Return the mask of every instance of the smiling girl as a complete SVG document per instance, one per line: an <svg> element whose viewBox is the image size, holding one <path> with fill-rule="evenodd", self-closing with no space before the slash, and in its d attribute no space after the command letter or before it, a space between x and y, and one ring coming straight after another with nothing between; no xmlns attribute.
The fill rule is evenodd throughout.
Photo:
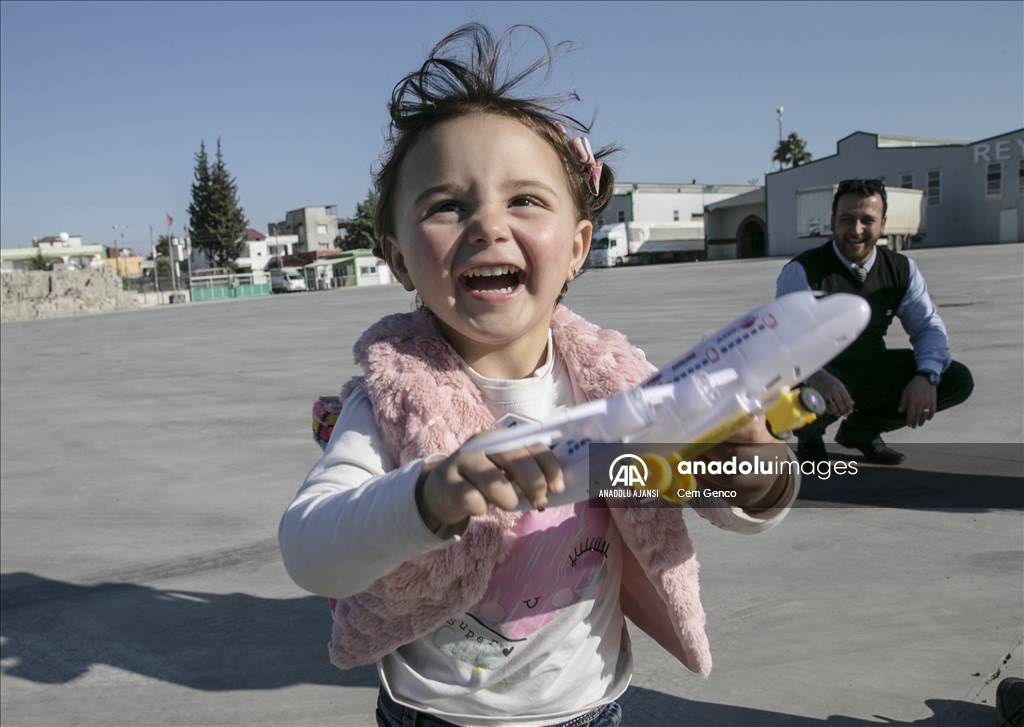
<svg viewBox="0 0 1024 727"><path fill-rule="evenodd" d="M381 682L376 719L380 725L618 725L621 713L616 700L629 684L632 662L624 614L695 672L707 674L711 665L697 583L697 563L679 509L603 508L584 503L547 508L547 495L564 489L559 465L548 448L534 447L487 455L462 451L461 446L507 412L539 418L552 410L615 394L646 379L653 367L620 334L593 326L558 303L588 256L593 226L613 194L614 176L585 138L565 133L588 129L559 111L558 101L517 98L512 92L526 77L547 66L558 46L520 74L502 74L514 30L496 39L483 26L469 24L436 45L425 64L398 84L391 99L391 137L376 178L378 250L399 281L423 301L419 311L381 319L360 338L353 351L365 374L343 387L344 405L322 459L313 469L281 522L280 541L288 573L302 588L331 597L334 619L330 657L341 669L376 661ZM795 497L795 482L766 476L717 480L738 492L740 507L703 513L717 525L741 532L760 532L779 521ZM725 445L731 454L775 441L758 422ZM522 496L536 509L512 513Z"/></svg>

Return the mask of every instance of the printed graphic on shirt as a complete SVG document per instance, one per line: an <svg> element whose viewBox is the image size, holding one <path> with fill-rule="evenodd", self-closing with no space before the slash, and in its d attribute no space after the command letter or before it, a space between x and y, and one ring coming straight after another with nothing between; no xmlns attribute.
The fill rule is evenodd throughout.
<svg viewBox="0 0 1024 727"><path fill-rule="evenodd" d="M461 618L451 619L434 633L434 646L460 660L488 670L498 668L539 629L548 624L568 607L583 601L596 599L604 580L602 576L608 551L609 510L588 507L586 501L576 504L525 514L517 523L514 533L517 537L509 554L495 569L485 594L477 605Z"/></svg>

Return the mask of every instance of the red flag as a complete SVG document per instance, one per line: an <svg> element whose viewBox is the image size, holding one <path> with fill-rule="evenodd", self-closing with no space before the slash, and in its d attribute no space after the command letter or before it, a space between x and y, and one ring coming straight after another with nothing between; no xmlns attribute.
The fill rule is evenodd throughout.
<svg viewBox="0 0 1024 727"><path fill-rule="evenodd" d="M173 226L173 218L168 214L166 215L167 221L167 227L170 228Z"/></svg>

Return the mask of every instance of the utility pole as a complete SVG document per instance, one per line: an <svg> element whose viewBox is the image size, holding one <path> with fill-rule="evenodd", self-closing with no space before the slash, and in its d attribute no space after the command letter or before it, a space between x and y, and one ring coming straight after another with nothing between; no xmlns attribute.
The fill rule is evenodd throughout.
<svg viewBox="0 0 1024 727"><path fill-rule="evenodd" d="M192 250L190 234L187 226L183 226L183 241L185 257L187 268L189 291L189 300L192 301L192 278L191 255Z"/></svg>
<svg viewBox="0 0 1024 727"><path fill-rule="evenodd" d="M132 228L130 225L115 225L112 226L114 230L119 230L120 232L121 244L119 249L117 246L117 240L115 237L115 265L118 273L120 276L120 262L121 252L124 248L124 230Z"/></svg>
<svg viewBox="0 0 1024 727"><path fill-rule="evenodd" d="M782 105L776 106L776 110L778 121L779 144L781 148L783 139L782 130L782 123L784 108ZM783 162L779 160L780 170L784 169L783 168Z"/></svg>

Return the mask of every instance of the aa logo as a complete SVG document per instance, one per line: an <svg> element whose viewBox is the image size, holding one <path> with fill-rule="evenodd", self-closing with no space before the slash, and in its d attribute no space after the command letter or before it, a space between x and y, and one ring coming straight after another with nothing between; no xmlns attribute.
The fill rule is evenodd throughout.
<svg viewBox="0 0 1024 727"><path fill-rule="evenodd" d="M608 474L611 486L624 486L639 489L645 488L647 479L649 474L647 465L642 458L636 455L627 453L619 456L611 463Z"/></svg>

